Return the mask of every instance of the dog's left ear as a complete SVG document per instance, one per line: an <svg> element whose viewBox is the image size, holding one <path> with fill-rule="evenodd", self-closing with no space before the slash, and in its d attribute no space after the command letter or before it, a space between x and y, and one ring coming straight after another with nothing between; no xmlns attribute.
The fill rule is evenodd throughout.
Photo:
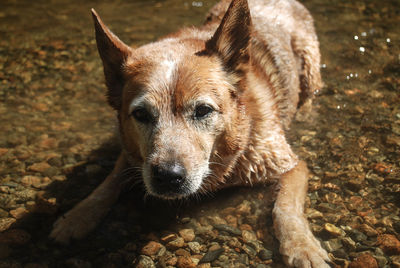
<svg viewBox="0 0 400 268"><path fill-rule="evenodd" d="M124 43L115 35L114 35L102 21L94 9L92 9L93 21L94 19L95 32L98 50L103 63L106 83L108 90L107 96L109 104L115 109L119 110L121 106L122 91L124 84L123 69L125 62L128 57L132 53L132 49Z"/></svg>
<svg viewBox="0 0 400 268"><path fill-rule="evenodd" d="M206 52L217 53L218 56L221 57L226 68L230 71L235 72L240 64L248 61L249 59L248 48L250 40L252 23L247 0L233 0L230 5L223 18L221 23L213 36L206 44Z"/></svg>

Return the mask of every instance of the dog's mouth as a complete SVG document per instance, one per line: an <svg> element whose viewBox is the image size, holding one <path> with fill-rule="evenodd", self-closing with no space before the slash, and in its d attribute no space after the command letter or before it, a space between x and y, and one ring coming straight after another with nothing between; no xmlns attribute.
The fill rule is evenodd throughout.
<svg viewBox="0 0 400 268"><path fill-rule="evenodd" d="M175 164L166 165L145 166L143 170L143 178L148 194L164 199L179 199L187 197L195 193L200 189L203 179L204 173L199 170L199 171L189 174L182 166Z"/></svg>

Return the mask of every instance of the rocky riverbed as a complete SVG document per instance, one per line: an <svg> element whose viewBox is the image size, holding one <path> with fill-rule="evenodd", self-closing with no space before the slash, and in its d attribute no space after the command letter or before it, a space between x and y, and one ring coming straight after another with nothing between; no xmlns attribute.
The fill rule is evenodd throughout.
<svg viewBox="0 0 400 268"><path fill-rule="evenodd" d="M253 189L237 188L182 202L166 202L144 197L142 186L136 185L126 191L100 226L86 238L66 246L54 244L48 237L53 222L96 187L112 168L119 151L115 137L115 121L113 111L106 104L101 65L95 45L89 10L92 6L124 41L138 45L148 42L183 25L199 24L213 2L175 0L159 1L109 1L105 3L85 3L59 0L49 3L5 0L0 14L0 267L254 267L284 267L272 229L271 209L274 194L273 185ZM306 208L306 213L313 231L330 255L336 267L400 267L400 29L400 5L398 1L350 1L305 0L315 19L322 50L322 68L325 86L316 96L312 117L294 122L288 137L295 150L308 164L311 173Z"/></svg>

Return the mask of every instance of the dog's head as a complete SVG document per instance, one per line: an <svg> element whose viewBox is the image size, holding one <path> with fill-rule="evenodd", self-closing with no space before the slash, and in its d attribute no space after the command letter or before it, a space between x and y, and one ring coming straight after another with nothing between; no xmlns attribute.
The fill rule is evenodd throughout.
<svg viewBox="0 0 400 268"><path fill-rule="evenodd" d="M93 9L98 50L103 62L108 94L109 103L118 113L121 136L125 151L131 160L141 164L144 183L149 194L169 199L180 198L208 188L219 182L231 171L233 164L246 141L247 125L244 117L245 111L240 97L243 86L244 72L249 59L247 51L250 38L251 20L246 0L234 0L215 33L205 42L194 37L205 33L195 30L186 30L188 38L169 38L134 49L127 46L107 28Z"/></svg>

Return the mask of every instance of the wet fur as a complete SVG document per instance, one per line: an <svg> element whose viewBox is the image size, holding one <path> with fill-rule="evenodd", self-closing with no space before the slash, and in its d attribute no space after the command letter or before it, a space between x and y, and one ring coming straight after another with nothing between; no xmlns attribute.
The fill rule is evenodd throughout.
<svg viewBox="0 0 400 268"><path fill-rule="evenodd" d="M93 229L117 199L122 187L121 174L127 168L136 167L142 170L143 181L148 193L166 199L184 198L190 195L213 191L235 185L254 185L278 179L280 188L274 210L275 233L281 244L280 250L287 265L299 267L329 267L325 261L330 259L311 232L303 213L308 174L306 164L298 159L286 141L285 132L299 108L310 104L314 93L322 84L319 71L319 48L311 16L303 6L294 0L249 0L249 7L246 0L222 1L211 9L205 24L198 28L185 28L156 42L134 49L126 45L107 28L93 9L98 48L104 67L109 103L117 112L123 150L112 173L92 194L56 222L51 237L60 242L68 242L70 238L80 238ZM173 187L155 175L159 170L173 179L176 169L180 171L179 184ZM196 116L198 109L210 106L212 111L200 119ZM159 184L166 185L168 191L160 190ZM149 118L144 123L137 118ZM132 116L138 112L142 117Z"/></svg>

